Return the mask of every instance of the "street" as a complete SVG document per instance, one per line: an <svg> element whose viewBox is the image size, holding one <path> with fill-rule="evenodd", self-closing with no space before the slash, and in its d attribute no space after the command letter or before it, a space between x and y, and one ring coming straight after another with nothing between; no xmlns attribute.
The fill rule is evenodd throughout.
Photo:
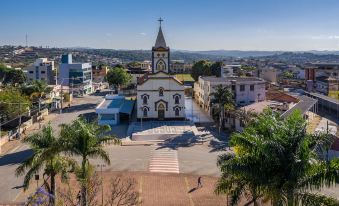
<svg viewBox="0 0 339 206"><path fill-rule="evenodd" d="M18 196L22 190L22 185L24 176L15 177L15 170L21 162L31 155L31 151L27 145L17 141L17 145L6 154L0 156L0 201L3 202L15 201ZM60 131L59 125L65 123L69 123L78 117L79 115L88 113L93 112L96 105L102 101L102 96L85 96L81 98L76 98L70 109L64 109L64 112L61 114L50 114L56 117L50 121L52 126L56 132ZM37 127L35 131L39 131ZM45 120L44 124L48 123Z"/></svg>

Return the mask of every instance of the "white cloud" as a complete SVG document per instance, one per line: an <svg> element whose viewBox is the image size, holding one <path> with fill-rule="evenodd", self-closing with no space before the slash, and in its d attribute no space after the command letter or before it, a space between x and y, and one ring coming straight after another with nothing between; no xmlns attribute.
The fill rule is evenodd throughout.
<svg viewBox="0 0 339 206"><path fill-rule="evenodd" d="M140 35L144 36L148 35L146 33L142 32L141 31Z"/></svg>
<svg viewBox="0 0 339 206"><path fill-rule="evenodd" d="M316 36L311 36L311 39L317 40L328 39L339 39L339 35L329 35L331 36L323 35L320 35Z"/></svg>

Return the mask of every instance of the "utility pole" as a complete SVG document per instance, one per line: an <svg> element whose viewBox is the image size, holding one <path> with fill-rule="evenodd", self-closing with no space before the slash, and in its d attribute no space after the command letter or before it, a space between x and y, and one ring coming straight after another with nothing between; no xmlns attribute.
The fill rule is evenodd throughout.
<svg viewBox="0 0 339 206"><path fill-rule="evenodd" d="M100 171L102 180L101 186L102 192L101 190L102 194L101 197L102 195L102 206L104 206L104 194L103 179L103 167L107 166L104 164L98 164L97 167L100 167Z"/></svg>
<svg viewBox="0 0 339 206"><path fill-rule="evenodd" d="M19 103L19 112L20 114L19 123L18 136L20 140L21 134L21 130L20 132L21 128L22 118L21 107L21 103Z"/></svg>
<svg viewBox="0 0 339 206"><path fill-rule="evenodd" d="M62 113L63 101L63 88L62 84L60 85L61 91L60 95L61 93L60 97L61 95L60 104L61 102L60 107L60 115Z"/></svg>
<svg viewBox="0 0 339 206"><path fill-rule="evenodd" d="M0 118L0 141L2 141L2 132L1 128L2 124L2 117L3 117L1 113ZM0 145L0 155L2 153L1 144Z"/></svg>

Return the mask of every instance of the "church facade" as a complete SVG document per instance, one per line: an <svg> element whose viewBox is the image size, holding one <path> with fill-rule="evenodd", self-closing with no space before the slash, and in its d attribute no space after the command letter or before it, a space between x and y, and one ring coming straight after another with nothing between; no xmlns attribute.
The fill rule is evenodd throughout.
<svg viewBox="0 0 339 206"><path fill-rule="evenodd" d="M137 119L161 120L180 119L185 119L185 107L184 86L182 82L175 78L175 76L169 74L170 70L170 49L167 47L161 26L161 19L159 19L160 25L155 45L152 48L152 72L143 76L138 79L137 92Z"/></svg>

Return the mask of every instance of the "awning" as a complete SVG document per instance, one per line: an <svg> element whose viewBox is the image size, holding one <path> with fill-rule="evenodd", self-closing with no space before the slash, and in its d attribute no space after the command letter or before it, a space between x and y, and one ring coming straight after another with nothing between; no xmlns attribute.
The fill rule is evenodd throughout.
<svg viewBox="0 0 339 206"><path fill-rule="evenodd" d="M124 113L130 115L131 115L133 110L134 104L135 101L131 100L125 100L122 107L121 106L120 113Z"/></svg>

